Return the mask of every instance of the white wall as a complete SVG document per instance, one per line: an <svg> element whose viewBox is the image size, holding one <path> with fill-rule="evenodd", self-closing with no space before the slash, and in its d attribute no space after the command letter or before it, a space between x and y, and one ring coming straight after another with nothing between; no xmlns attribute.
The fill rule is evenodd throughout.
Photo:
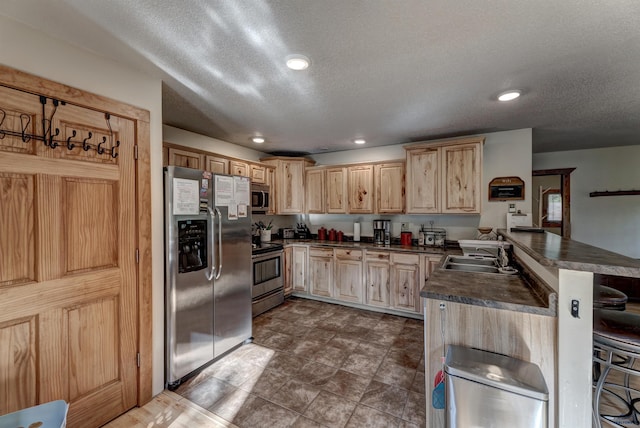
<svg viewBox="0 0 640 428"><path fill-rule="evenodd" d="M640 145L609 148L543 153L533 154L533 169L577 168L571 175L571 238L575 240L635 258L640 258L640 196L624 196L590 197L588 193L596 191L640 190Z"/></svg>
<svg viewBox="0 0 640 428"><path fill-rule="evenodd" d="M390 219L392 223L392 236L400 236L401 223L409 223L415 239L422 223L429 228L430 221L434 221L433 227L447 229L447 239L463 239L476 238L478 226L498 228L506 228L506 214L508 210L508 202L488 202L488 184L494 177L517 176L525 181L525 200L516 201L516 209L531 213L532 201L531 193L532 185L531 173L532 169L532 129L520 129L520 130L481 134L486 137L483 151L482 202L482 215L397 215L393 216L383 215L308 215L303 218L313 232L320 226L341 230L347 234L352 234L354 221L361 221L361 235L370 237L373 233L371 220L378 218ZM320 165L332 165L352 163L405 159L406 155L402 144L388 146L358 149L310 156Z"/></svg>
<svg viewBox="0 0 640 428"><path fill-rule="evenodd" d="M124 67L114 62L49 37L31 28L0 15L0 63L51 80L127 103L148 110L150 114L151 161L152 236L153 268L152 272L153 294L153 394L162 392L164 380L163 262L162 165L162 118L161 81Z"/></svg>

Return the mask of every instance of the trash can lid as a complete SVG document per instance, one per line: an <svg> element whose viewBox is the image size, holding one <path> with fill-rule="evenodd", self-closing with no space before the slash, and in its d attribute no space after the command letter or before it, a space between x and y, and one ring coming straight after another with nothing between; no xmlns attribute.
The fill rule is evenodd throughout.
<svg viewBox="0 0 640 428"><path fill-rule="evenodd" d="M445 370L447 374L532 398L548 402L548 390L542 373L536 364L499 354L477 349L454 345L450 345L447 350L445 365Z"/></svg>

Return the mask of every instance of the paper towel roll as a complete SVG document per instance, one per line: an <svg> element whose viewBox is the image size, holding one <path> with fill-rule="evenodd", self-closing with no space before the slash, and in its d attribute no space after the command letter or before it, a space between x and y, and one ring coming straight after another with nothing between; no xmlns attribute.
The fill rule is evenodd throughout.
<svg viewBox="0 0 640 428"><path fill-rule="evenodd" d="M354 225L353 240L357 242L360 241L360 223L356 222Z"/></svg>

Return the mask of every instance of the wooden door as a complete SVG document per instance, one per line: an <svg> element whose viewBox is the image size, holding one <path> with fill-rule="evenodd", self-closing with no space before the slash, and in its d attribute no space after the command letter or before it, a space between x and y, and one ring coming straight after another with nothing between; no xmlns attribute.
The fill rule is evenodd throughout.
<svg viewBox="0 0 640 428"><path fill-rule="evenodd" d="M442 147L442 196L442 213L479 213L481 201L481 143L471 143Z"/></svg>
<svg viewBox="0 0 640 428"><path fill-rule="evenodd" d="M238 161L232 160L230 162L230 174L249 177L249 165L246 163Z"/></svg>
<svg viewBox="0 0 640 428"><path fill-rule="evenodd" d="M406 181L407 201L406 212L411 214L428 213L436 213L440 212L439 182L440 178L440 155L439 148L422 148L407 151L407 170Z"/></svg>
<svg viewBox="0 0 640 428"><path fill-rule="evenodd" d="M376 211L379 213L404 213L405 190L404 183L404 174L405 166L404 162L399 162L395 163L375 164Z"/></svg>
<svg viewBox="0 0 640 428"><path fill-rule="evenodd" d="M283 268L284 274L284 293L285 297L291 294L293 290L292 286L293 282L292 274L293 254L292 247L286 246L284 249L284 270Z"/></svg>
<svg viewBox="0 0 640 428"><path fill-rule="evenodd" d="M309 250L309 277L310 293L319 296L332 297L333 284L334 280L333 271L333 249L315 248L311 247Z"/></svg>
<svg viewBox="0 0 640 428"><path fill-rule="evenodd" d="M168 150L168 165L173 166L177 166L190 168L197 169L203 169L204 165L204 157L202 154L196 153L190 151L173 148L169 147Z"/></svg>
<svg viewBox="0 0 640 428"><path fill-rule="evenodd" d="M366 304L384 307L389 307L390 297L390 274L389 253L383 252L373 252L367 251L367 259L365 263L366 277Z"/></svg>
<svg viewBox="0 0 640 428"><path fill-rule="evenodd" d="M278 200L279 214L299 214L304 212L304 201L305 197L304 193L305 185L304 179L305 173L305 162L300 160L292 161L281 161L277 171L278 179L278 189L277 198Z"/></svg>
<svg viewBox="0 0 640 428"><path fill-rule="evenodd" d="M303 292L307 292L307 247L303 246L294 246L292 252L293 263L292 264L292 278L293 282L292 285L293 291Z"/></svg>
<svg viewBox="0 0 640 428"><path fill-rule="evenodd" d="M326 170L327 191L326 202L327 200L327 205L326 209L327 213L347 213L347 172L346 168L331 168Z"/></svg>
<svg viewBox="0 0 640 428"><path fill-rule="evenodd" d="M138 330L136 244L137 240L136 181L134 149L136 135L135 122L110 115L110 125L113 131L113 142L120 140L117 157L91 149L85 151L81 144L51 148L33 139L24 142L20 137L5 135L0 141L0 344L0 415L60 398L70 403L68 427L97 427L137 404L137 354ZM105 114L68 104L59 105L52 121L52 129L60 129L58 140L88 141L96 146L106 136L106 150L112 146ZM0 105L3 122L2 129L41 134L41 105L37 96L0 86ZM47 117L53 112L52 101L47 99Z"/></svg>
<svg viewBox="0 0 640 428"><path fill-rule="evenodd" d="M216 156L206 155L205 158L205 170L217 174L229 174L229 161L228 159Z"/></svg>
<svg viewBox="0 0 640 428"><path fill-rule="evenodd" d="M267 179L266 172L266 167L261 165L251 164L249 165L250 173L250 178L253 183L265 184Z"/></svg>
<svg viewBox="0 0 640 428"><path fill-rule="evenodd" d="M392 254L391 261L392 306L397 309L408 310L416 313L420 310L419 305L420 295L419 297L420 285L420 264L419 255L407 254Z"/></svg>
<svg viewBox="0 0 640 428"><path fill-rule="evenodd" d="M351 250L335 249L336 259L336 278L335 297L342 300L359 303L363 303L363 278L362 251L358 250Z"/></svg>
<svg viewBox="0 0 640 428"><path fill-rule="evenodd" d="M306 195L306 207L307 213L325 213L325 206L324 202L325 196L325 171L322 169L306 169L306 187L305 191Z"/></svg>
<svg viewBox="0 0 640 428"><path fill-rule="evenodd" d="M373 165L365 165L363 166L354 166L348 168L348 181L349 203L349 213L374 213L374 176Z"/></svg>

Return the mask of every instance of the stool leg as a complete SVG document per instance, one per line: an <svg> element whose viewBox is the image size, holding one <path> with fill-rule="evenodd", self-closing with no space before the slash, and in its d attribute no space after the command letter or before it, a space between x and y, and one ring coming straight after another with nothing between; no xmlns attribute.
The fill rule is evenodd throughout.
<svg viewBox="0 0 640 428"><path fill-rule="evenodd" d="M602 428L600 417L600 410L599 412L601 394L604 384L606 378L610 370L610 366L606 365L603 370L601 375L596 384L593 400L593 410L595 421L595 428Z"/></svg>

